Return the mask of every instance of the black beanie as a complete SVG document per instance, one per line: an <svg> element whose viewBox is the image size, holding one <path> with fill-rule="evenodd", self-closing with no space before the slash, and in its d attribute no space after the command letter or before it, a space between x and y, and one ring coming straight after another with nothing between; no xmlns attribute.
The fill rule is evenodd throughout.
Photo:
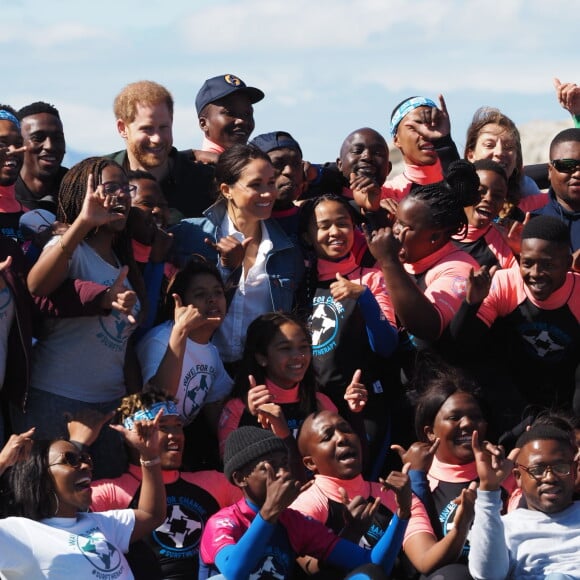
<svg viewBox="0 0 580 580"><path fill-rule="evenodd" d="M252 426L243 426L230 433L225 443L224 460L224 473L228 480L232 483L232 474L254 461L266 455L280 451L287 452L287 448L283 440L275 435L269 430L264 429Z"/></svg>

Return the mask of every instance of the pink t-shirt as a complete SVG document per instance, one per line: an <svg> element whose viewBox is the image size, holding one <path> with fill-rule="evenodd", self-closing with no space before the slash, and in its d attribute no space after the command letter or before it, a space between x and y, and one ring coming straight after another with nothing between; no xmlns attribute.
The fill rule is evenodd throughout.
<svg viewBox="0 0 580 580"><path fill-rule="evenodd" d="M505 317L515 310L519 305L527 299L534 305L543 310L555 310L567 304L573 315L580 321L580 274L575 272L568 272L564 284L544 301L539 301L533 298L522 278L518 268L497 271L493 279L489 294L484 300L479 309L477 315L489 328L498 317Z"/></svg>
<svg viewBox="0 0 580 580"><path fill-rule="evenodd" d="M394 199L399 202L408 194L413 184L424 185L438 182L444 180L441 163L438 159L435 164L428 166L421 166L405 164L403 173L385 182L382 193L381 199L389 198Z"/></svg>
<svg viewBox="0 0 580 580"><path fill-rule="evenodd" d="M475 259L465 252L455 247L452 242L448 243L432 254L414 263L405 263L404 268L411 276L426 273L424 281L426 286L424 294L434 306L439 314L441 320L440 333L447 327L455 314L459 309L466 293L466 285L471 269L479 270L479 266Z"/></svg>
<svg viewBox="0 0 580 580"><path fill-rule="evenodd" d="M314 484L298 496L290 507L324 524L327 520L329 512L329 500L342 503L341 487L345 490L349 498L360 496L366 499L381 497L381 503L394 513L398 510L394 492L390 490L384 491L380 483L365 481L360 475L351 480L340 479L316 474ZM434 537L434 534L428 516L423 505L419 499L413 496L410 519L404 536L403 547L410 537L419 533L426 533Z"/></svg>

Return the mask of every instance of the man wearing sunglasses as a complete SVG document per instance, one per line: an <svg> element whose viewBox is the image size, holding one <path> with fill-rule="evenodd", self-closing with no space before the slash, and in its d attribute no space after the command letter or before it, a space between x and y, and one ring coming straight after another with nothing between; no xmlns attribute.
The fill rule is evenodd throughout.
<svg viewBox="0 0 580 580"><path fill-rule="evenodd" d="M549 215L557 217L567 225L571 236L571 249L575 254L577 263L578 250L580 250L580 128L571 128L562 131L555 136L550 145L550 161L548 169L550 183L549 196L549 201L546 206L536 211L534 215Z"/></svg>
<svg viewBox="0 0 580 580"><path fill-rule="evenodd" d="M475 580L533 579L568 580L580 578L580 502L572 501L577 467L576 455L578 450L568 433L549 425L535 425L518 439L517 446L520 450L515 465L504 456L503 449L478 440L477 432L474 433L473 444L478 474L480 481L475 507L475 517L470 538L469 570ZM527 508L519 508L501 517L501 498L500 485L512 468L514 476L526 502Z"/></svg>

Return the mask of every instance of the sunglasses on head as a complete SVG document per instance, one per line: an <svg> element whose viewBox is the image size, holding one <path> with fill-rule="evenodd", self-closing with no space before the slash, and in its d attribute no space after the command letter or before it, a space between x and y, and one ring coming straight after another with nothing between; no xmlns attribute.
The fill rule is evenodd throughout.
<svg viewBox="0 0 580 580"><path fill-rule="evenodd" d="M580 159L555 159L550 162L551 164L558 172L571 174L580 168Z"/></svg>
<svg viewBox="0 0 580 580"><path fill-rule="evenodd" d="M80 468L82 464L86 464L91 470L93 466L93 461L91 455L85 452L77 453L70 451L58 453L61 459L62 460L49 464L49 467L57 465L67 465L75 469Z"/></svg>

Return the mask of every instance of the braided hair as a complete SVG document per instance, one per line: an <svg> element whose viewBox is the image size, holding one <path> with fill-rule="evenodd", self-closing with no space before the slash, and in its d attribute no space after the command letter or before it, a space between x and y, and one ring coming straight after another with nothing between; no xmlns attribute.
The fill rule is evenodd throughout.
<svg viewBox="0 0 580 580"><path fill-rule="evenodd" d="M121 401L120 405L116 410L116 414L114 419L114 423L119 424L123 424L124 420L140 410L147 410L156 403L161 402L176 402L176 399L167 394L166 392L150 384L144 386L143 391L126 396Z"/></svg>
<svg viewBox="0 0 580 580"><path fill-rule="evenodd" d="M114 166L125 172L122 167L112 159L101 157L90 157L74 165L64 176L60 186L58 197L57 220L71 225L80 214L86 193L89 175L92 175L95 188L102 182L101 175L105 167ZM131 239L126 229L118 233L113 240L113 250L121 264L129 266L128 278L141 303L143 313L146 303L146 294L145 285L139 269L135 261L132 248ZM87 239L95 234L98 228L89 232Z"/></svg>
<svg viewBox="0 0 580 580"><path fill-rule="evenodd" d="M305 273L297 291L297 305L299 313L304 316L308 315L312 307L312 300L318 284L318 259L313 245L309 239L308 229L314 217L316 208L322 203L329 201L338 203L346 209L352 220L354 227L361 223L360 215L356 211L350 203L348 199L343 196L332 193L326 193L317 197L308 199L305 203L300 206L299 215L298 235L302 248L303 252L306 257L306 268Z"/></svg>
<svg viewBox="0 0 580 580"><path fill-rule="evenodd" d="M464 233L469 222L463 208L477 204L480 198L478 190L480 183L474 165L468 161L460 160L450 164L446 180L435 183L413 188L405 199L420 201L428 205L430 224L434 229L444 230L449 238L454 235Z"/></svg>

